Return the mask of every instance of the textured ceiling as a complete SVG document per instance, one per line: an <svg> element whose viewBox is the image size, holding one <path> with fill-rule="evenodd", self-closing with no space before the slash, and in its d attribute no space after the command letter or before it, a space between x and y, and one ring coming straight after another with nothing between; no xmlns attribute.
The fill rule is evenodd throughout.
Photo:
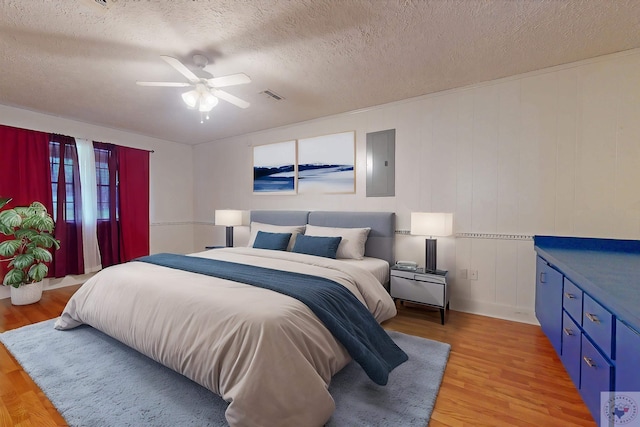
<svg viewBox="0 0 640 427"><path fill-rule="evenodd" d="M193 144L367 107L629 49L640 47L640 0L421 0L176 0L172 1L108 0L109 7L105 11L90 0L4 0L0 2L0 103L182 143ZM215 76L244 72L252 78L251 84L226 88L228 92L252 103L245 111L223 101L212 111L210 120L201 125L199 113L186 108L179 95L186 89L136 86L135 81L185 81L184 77L159 58L162 54L176 57L202 77L209 77L194 66L192 56L198 52L212 60ZM267 88L286 98L277 102L260 93Z"/></svg>

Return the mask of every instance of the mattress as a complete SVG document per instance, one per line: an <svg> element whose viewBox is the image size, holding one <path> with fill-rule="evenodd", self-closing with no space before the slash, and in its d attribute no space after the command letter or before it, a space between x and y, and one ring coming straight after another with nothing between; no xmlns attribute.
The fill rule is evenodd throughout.
<svg viewBox="0 0 640 427"><path fill-rule="evenodd" d="M340 259L339 261L355 266L362 268L366 270L372 274L383 286L389 281L389 273L390 267L387 261L381 259L369 257L365 257L359 260L353 259Z"/></svg>

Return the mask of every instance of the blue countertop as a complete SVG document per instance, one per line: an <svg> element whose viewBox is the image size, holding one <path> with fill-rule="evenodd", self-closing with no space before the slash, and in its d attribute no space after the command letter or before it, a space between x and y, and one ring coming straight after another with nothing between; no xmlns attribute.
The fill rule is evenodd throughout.
<svg viewBox="0 0 640 427"><path fill-rule="evenodd" d="M554 266L575 284L581 288L595 300L635 330L640 332L640 241L607 239L541 236L534 236L535 251L550 264Z"/></svg>

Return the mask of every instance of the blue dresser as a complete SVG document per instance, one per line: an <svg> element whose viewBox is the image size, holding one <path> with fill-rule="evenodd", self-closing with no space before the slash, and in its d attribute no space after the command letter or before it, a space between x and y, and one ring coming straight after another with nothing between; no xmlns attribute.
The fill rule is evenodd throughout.
<svg viewBox="0 0 640 427"><path fill-rule="evenodd" d="M547 335L596 422L600 424L600 395L601 391L640 392L640 241L567 237L535 236L534 241L537 258L535 311L543 331Z"/></svg>

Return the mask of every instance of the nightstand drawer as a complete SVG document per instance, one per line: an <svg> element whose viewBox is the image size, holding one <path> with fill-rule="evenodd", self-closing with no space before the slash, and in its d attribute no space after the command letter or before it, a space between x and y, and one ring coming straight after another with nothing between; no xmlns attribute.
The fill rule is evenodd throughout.
<svg viewBox="0 0 640 427"><path fill-rule="evenodd" d="M390 293L393 298L397 298L405 300L419 302L440 307L445 307L445 284L434 281L422 281L419 274L411 274L412 278L399 277L394 273L391 278Z"/></svg>
<svg viewBox="0 0 640 427"><path fill-rule="evenodd" d="M391 276L396 277L400 277L411 280L417 280L445 285L446 283L446 276L439 274L424 273L422 269L418 269L417 271L408 271L395 269L391 269Z"/></svg>

